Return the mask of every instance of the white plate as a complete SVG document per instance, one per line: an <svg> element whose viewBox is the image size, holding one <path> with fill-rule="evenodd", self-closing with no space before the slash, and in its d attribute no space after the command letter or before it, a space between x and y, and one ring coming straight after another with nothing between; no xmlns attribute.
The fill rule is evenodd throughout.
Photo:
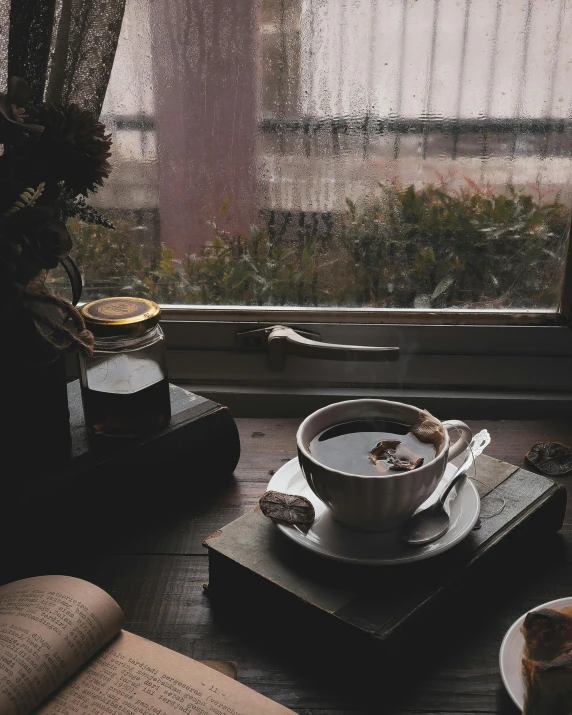
<svg viewBox="0 0 572 715"><path fill-rule="evenodd" d="M478 519L480 506L479 494L470 479L465 479L452 491L451 506L451 527L439 540L422 547L409 546L401 540L401 529L380 533L361 532L344 526L334 520L328 508L314 494L309 487L295 458L279 469L269 482L267 489L306 497L314 506L316 519L310 529L306 532L293 525L277 524L278 528L289 538L301 546L325 557L348 563L370 565L394 565L418 561L435 556L453 547L469 534ZM456 468L449 464L444 475L450 477ZM435 493L421 507L427 506L438 497Z"/></svg>
<svg viewBox="0 0 572 715"><path fill-rule="evenodd" d="M524 646L524 638L521 629L528 611L514 622L507 632L502 642L499 657L499 664L503 683L509 695L517 707L524 710L525 683L522 673L522 661ZM567 597L542 604L530 610L538 610L544 608L551 608L557 610L564 607L572 606L572 597Z"/></svg>

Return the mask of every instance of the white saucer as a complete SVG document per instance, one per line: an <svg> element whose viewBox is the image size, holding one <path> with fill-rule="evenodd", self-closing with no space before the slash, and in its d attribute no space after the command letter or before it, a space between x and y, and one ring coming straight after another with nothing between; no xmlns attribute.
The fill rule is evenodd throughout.
<svg viewBox="0 0 572 715"><path fill-rule="evenodd" d="M522 672L522 661L524 646L524 639L521 629L528 611L514 622L507 632L502 642L499 655L499 663L502 680L509 695L517 707L524 710L525 684ZM552 601L537 606L530 610L538 610L544 608L558 609L572 606L572 596Z"/></svg>
<svg viewBox="0 0 572 715"><path fill-rule="evenodd" d="M306 497L314 506L316 519L307 533L294 525L277 524L278 528L289 538L301 546L323 556L347 563L369 565L392 565L408 563L430 558L450 549L468 535L475 525L479 515L480 499L476 488L470 479L465 479L452 491L451 508L451 527L439 540L422 547L411 547L401 540L401 529L380 533L361 532L344 526L335 521L327 507L311 491L299 467L298 459L294 458L278 470L269 483L267 489ZM454 465L448 465L444 477L451 476L455 469ZM436 499L436 495L432 495L421 507L427 506Z"/></svg>

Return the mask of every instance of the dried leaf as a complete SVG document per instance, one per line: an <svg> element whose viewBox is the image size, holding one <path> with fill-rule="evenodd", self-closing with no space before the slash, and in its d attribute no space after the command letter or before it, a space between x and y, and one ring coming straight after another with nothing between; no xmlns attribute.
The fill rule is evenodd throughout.
<svg viewBox="0 0 572 715"><path fill-rule="evenodd" d="M422 465L424 461L424 457L419 457L402 446L400 441L396 440L383 440L374 447L369 454L371 460L377 465L379 461L384 461L390 465L390 469L396 471L406 470L410 471Z"/></svg>
<svg viewBox="0 0 572 715"><path fill-rule="evenodd" d="M282 523L302 525L311 525L315 518L314 508L311 502L303 496L287 494L275 491L267 491L258 502L261 510L264 515L274 520Z"/></svg>
<svg viewBox="0 0 572 715"><path fill-rule="evenodd" d="M369 453L370 458L376 465L379 460L386 460L389 458L393 458L396 450L401 443L399 440L382 440Z"/></svg>
<svg viewBox="0 0 572 715"><path fill-rule="evenodd" d="M569 447L556 442L543 442L535 444L531 447L525 458L541 472L550 476L559 476L572 472L572 449Z"/></svg>
<svg viewBox="0 0 572 715"><path fill-rule="evenodd" d="M423 465L424 459L423 457L419 457L412 461L406 458L396 458L391 465L389 469L396 471L400 470L404 470L411 471Z"/></svg>

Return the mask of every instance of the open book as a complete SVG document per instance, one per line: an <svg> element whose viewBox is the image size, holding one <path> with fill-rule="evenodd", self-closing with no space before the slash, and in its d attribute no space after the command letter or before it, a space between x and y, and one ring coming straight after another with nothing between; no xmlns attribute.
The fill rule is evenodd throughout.
<svg viewBox="0 0 572 715"><path fill-rule="evenodd" d="M122 630L124 616L119 606L109 595L93 584L67 576L42 576L18 581L0 587L0 715L180 715L285 715L292 712L207 666L145 639Z"/></svg>

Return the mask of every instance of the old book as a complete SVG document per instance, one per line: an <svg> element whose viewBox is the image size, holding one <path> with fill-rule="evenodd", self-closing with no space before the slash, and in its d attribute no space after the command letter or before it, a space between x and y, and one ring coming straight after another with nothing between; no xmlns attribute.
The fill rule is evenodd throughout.
<svg viewBox="0 0 572 715"><path fill-rule="evenodd" d="M560 530L566 507L566 489L544 477L482 455L478 463L479 488L482 514L497 514L482 520L466 539L449 551L437 557L407 565L379 567L347 565L316 556L287 539L258 509L246 514L205 539L209 560L209 593L215 606L238 624L247 624L249 629L269 630L268 623L280 623L280 633L296 633L312 646L311 653L315 663L323 657L365 662L369 656L396 655L398 651L409 652L409 669L413 652L425 655L434 652L436 643L456 628L455 613L466 626L474 622L492 600L492 594L501 592L516 554L531 555L531 544L541 543L544 536ZM319 644L325 645L322 653L316 655ZM477 608L467 612L470 602Z"/></svg>
<svg viewBox="0 0 572 715"><path fill-rule="evenodd" d="M0 714L5 715L99 715L121 713L125 715L283 715L293 712L219 672L224 666L217 664L213 668L123 630L124 615L116 602L106 593L94 585L76 578L61 576L42 576L18 581L0 587Z"/></svg>

